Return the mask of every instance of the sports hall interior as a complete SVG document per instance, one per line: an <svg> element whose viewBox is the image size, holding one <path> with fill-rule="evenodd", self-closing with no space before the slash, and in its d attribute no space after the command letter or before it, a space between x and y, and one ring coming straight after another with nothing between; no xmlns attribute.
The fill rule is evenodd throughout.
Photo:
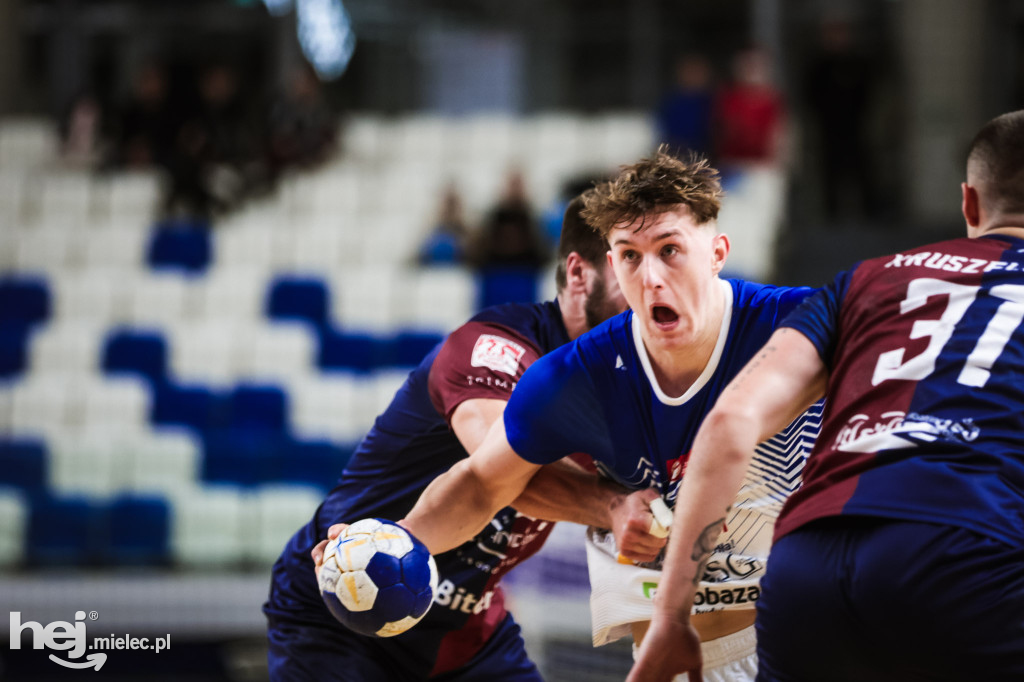
<svg viewBox="0 0 1024 682"><path fill-rule="evenodd" d="M666 144L675 151L701 110L706 139L691 144L719 166L726 194L718 225L733 243L726 274L782 284L821 285L860 259L961 232L958 191L967 132L998 113L1024 107L1024 0L729 0L713 3L593 0L176 0L3 0L0 4L0 608L46 624L87 612L90 635L172 636L167 652L111 652L105 680L266 680L262 613L271 564L292 532L309 519L358 442L414 365L451 330L487 304L554 296L554 250L563 206L580 190ZM543 551L507 579L508 597L537 663L548 680L621 680L630 668L629 643L591 648L583 528L562 523ZM721 92L750 92L773 102L774 118L753 123L762 136L744 148L723 144ZM0 612L0 680L55 680L84 673L55 668L39 651L11 650L7 615ZM493 249L491 227L510 211L520 217L531 246L512 258ZM159 89L170 114L139 114L146 87ZM220 96L219 118L202 114ZM158 140L160 125L173 130L173 141Z"/></svg>

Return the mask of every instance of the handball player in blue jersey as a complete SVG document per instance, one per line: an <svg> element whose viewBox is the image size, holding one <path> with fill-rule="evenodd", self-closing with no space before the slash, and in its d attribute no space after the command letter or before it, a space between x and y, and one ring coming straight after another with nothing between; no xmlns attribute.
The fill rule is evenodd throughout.
<svg viewBox="0 0 1024 682"><path fill-rule="evenodd" d="M586 452L608 478L636 490L655 488L665 503L675 505L694 434L722 390L761 346L777 326L813 290L778 287L719 278L731 245L715 227L722 191L715 171L702 159L681 160L659 151L584 194L585 218L607 241L608 259L631 310L613 318L569 344L541 358L526 371L510 399L502 418L475 452L433 483L402 523L433 552L444 552L471 537L503 506L518 497L540 468L573 452ZM702 581L702 602L694 619L708 643L709 680L735 682L753 679L756 669L753 617L774 520L783 500L796 485L805 456L816 433L817 416L812 409L763 444L729 523L730 534L716 549L715 560ZM638 566L619 564L614 539L596 531L588 544L596 643L632 633L638 640L652 614L651 599L661 575L657 561Z"/></svg>
<svg viewBox="0 0 1024 682"><path fill-rule="evenodd" d="M759 680L906 682L920 680L1024 681L1024 162L1024 110L994 118L979 131L970 147L961 199L968 236L858 263L797 310L725 392L699 433L680 495L656 615L630 681L662 681L683 670L700 669L699 649L689 619L695 579L716 540L756 442L820 395L827 396L822 432L806 465L803 485L786 503L775 529L776 538L758 607Z"/></svg>
<svg viewBox="0 0 1024 682"><path fill-rule="evenodd" d="M297 680L372 682L437 679L464 682L539 681L538 671L526 654L518 626L505 609L499 582L505 572L538 551L558 519L613 529L633 559L653 559L666 542L649 534L651 491L633 493L563 462L544 469L519 499L495 509L485 530L437 558L440 585L433 606L416 628L390 639L369 638L347 630L330 615L319 595L311 550L322 556L323 538L336 536L343 524L369 517L400 518L408 512L427 484L473 450L503 409L522 372L537 359L626 307L606 260L604 242L579 218L579 200L567 208L560 245L556 276L559 292L556 301L539 304L510 304L484 310L454 332L414 370L357 449L341 477L312 520L291 539L274 568L270 596L264 608L268 621L270 678L276 681Z"/></svg>

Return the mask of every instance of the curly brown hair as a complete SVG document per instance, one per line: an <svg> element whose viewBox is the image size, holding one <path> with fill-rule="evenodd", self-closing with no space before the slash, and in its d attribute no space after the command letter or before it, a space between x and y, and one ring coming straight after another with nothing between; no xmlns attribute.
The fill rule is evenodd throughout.
<svg viewBox="0 0 1024 682"><path fill-rule="evenodd" d="M653 156L621 168L619 174L611 180L597 185L583 195L584 208L580 215L589 225L606 239L613 228L640 222L635 231L643 229L647 216L671 210L680 205L687 206L698 224L703 225L717 218L723 194L718 173L705 158L695 154L684 160L670 154L663 145Z"/></svg>

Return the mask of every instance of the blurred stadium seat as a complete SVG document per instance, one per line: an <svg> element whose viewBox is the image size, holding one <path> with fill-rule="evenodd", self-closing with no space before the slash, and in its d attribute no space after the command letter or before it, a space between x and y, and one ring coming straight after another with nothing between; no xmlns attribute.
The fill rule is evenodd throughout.
<svg viewBox="0 0 1024 682"><path fill-rule="evenodd" d="M146 253L146 261L150 267L157 269L162 268L179 269L189 272L198 272L203 270L210 264L212 248L209 229L205 227L167 225L159 223L153 227Z"/></svg>
<svg viewBox="0 0 1024 682"><path fill-rule="evenodd" d="M48 478L47 470L48 464L48 455L45 443L39 439L26 439L0 440L0 488L15 488L20 490L27 496L35 497L44 494L47 488Z"/></svg>
<svg viewBox="0 0 1024 682"><path fill-rule="evenodd" d="M106 506L83 497L72 496L68 497L48 497L33 501L31 506L26 543L27 560L34 564L67 567L93 566L100 563L104 553L107 517Z"/></svg>
<svg viewBox="0 0 1024 682"><path fill-rule="evenodd" d="M161 334L151 331L128 329L116 329L108 335L102 353L101 366L104 372L111 374L132 374L144 377L155 383L163 379L167 374L167 351L166 342Z"/></svg>
<svg viewBox="0 0 1024 682"><path fill-rule="evenodd" d="M26 541L30 510L26 496L19 490L0 484L0 568L12 568L17 567L23 562L26 551Z"/></svg>
<svg viewBox="0 0 1024 682"><path fill-rule="evenodd" d="M281 276L272 280L267 297L266 314L273 319L296 320L305 321L317 327L327 324L330 307L329 302L329 293L324 283L317 279Z"/></svg>
<svg viewBox="0 0 1024 682"><path fill-rule="evenodd" d="M7 379L0 384L0 509L12 511L0 524L0 565L53 564L62 552L74 552L73 564L126 563L203 567L265 565L339 474L355 446L414 366L444 337L482 305L509 300L533 300L538 290L536 274L500 273L482 279L465 267L416 268L409 265L418 245L428 232L445 185L453 181L465 198L467 219L477 221L496 200L510 168L521 168L536 207L555 197L571 171L624 161L648 150L650 122L637 115L579 116L561 113L519 118L496 112L456 118L352 116L343 130L343 156L284 179L279 189L219 218L215 227L155 221L164 179L153 173L121 172L99 175L55 169L56 130L37 121L3 121L0 127L0 217L10 229L0 230L0 374ZM75 513L76 540L50 538L44 524ZM247 546L242 540L243 519L270 518L266 533ZM140 536L128 520L150 514L155 528L166 528L166 538Z"/></svg>
<svg viewBox="0 0 1024 682"><path fill-rule="evenodd" d="M163 498L154 496L120 495L111 502L107 511L108 533L103 551L106 562L116 565L163 565L170 561L170 518L169 505Z"/></svg>

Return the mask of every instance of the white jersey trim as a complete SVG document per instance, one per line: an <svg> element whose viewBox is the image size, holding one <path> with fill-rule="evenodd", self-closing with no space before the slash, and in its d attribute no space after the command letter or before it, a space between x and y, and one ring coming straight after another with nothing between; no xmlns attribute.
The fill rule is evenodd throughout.
<svg viewBox="0 0 1024 682"><path fill-rule="evenodd" d="M724 280L719 280L723 291L725 302L722 320L715 347L709 361L700 375L684 394L678 397L668 396L659 385L654 373L651 362L641 335L640 324L636 313L632 317L631 324L633 340L642 366L650 384L656 396L661 403L672 406L676 406L684 404L700 391L716 372L728 337L728 333L731 322L733 302L733 290L731 284Z"/></svg>

